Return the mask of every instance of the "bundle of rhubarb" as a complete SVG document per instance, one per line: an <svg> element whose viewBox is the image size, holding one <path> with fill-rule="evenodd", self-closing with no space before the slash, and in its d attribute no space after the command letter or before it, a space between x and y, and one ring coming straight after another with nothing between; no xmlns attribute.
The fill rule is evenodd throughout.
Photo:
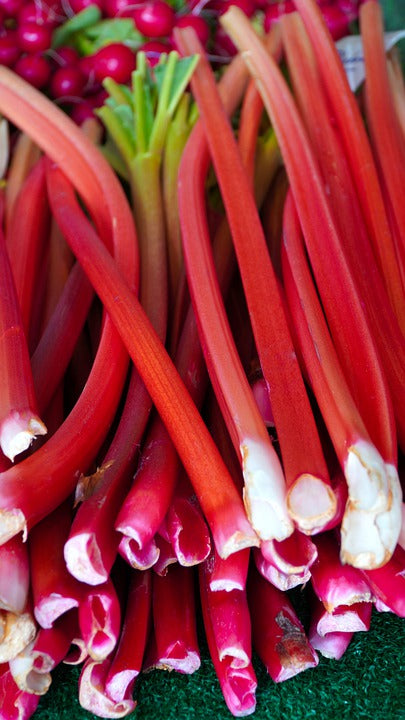
<svg viewBox="0 0 405 720"><path fill-rule="evenodd" d="M365 0L359 8L357 48L362 48L365 80L353 92L320 3L296 0L249 13L230 2L215 11L215 32L231 50L225 62L203 46L194 21L180 22L171 6L170 44L151 62L143 44L133 49L135 22L127 45L123 37L126 76L109 69L97 77L99 101L88 114L70 116L71 99L59 107L48 84L28 83L11 63L0 65L0 378L0 720L25 720L33 715L61 663L81 666L77 692L81 707L98 717L123 718L135 710L140 676L155 669L191 675L201 666L200 639L207 646L224 702L234 717L252 714L256 707L256 657L274 684L307 671L313 673L321 658L341 659L356 632L366 632L378 612L405 618L405 518L402 488L405 442L405 216L401 193L405 183L405 87L398 54L386 51L381 7L376 0ZM55 28L56 45L88 59L96 52L89 38L110 49L124 26L104 8L82 3L80 12ZM3 9L7 37L18 30Z"/></svg>

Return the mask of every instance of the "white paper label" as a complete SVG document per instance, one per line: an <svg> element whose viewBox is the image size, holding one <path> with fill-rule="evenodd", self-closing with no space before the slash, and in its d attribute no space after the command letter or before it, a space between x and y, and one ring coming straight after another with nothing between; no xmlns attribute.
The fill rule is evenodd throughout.
<svg viewBox="0 0 405 720"><path fill-rule="evenodd" d="M357 35L353 35L342 38L335 43L346 71L350 86L353 91L357 89L363 81L365 76L363 48L361 36ZM405 30L400 30L391 32L385 33L385 47L388 52L399 40L405 37Z"/></svg>

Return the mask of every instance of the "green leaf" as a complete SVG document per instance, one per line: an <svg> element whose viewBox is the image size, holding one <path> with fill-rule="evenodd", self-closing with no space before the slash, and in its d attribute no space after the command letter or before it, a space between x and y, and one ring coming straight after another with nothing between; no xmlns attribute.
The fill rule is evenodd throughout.
<svg viewBox="0 0 405 720"><path fill-rule="evenodd" d="M78 13L67 20L64 24L60 26L54 31L52 39L52 47L57 48L67 44L70 38L75 34L95 25L101 19L101 11L97 5L90 5Z"/></svg>
<svg viewBox="0 0 405 720"><path fill-rule="evenodd" d="M171 83L167 106L167 110L168 114L172 115L178 103L190 80L198 61L198 56L189 56L191 57L179 58L177 61L172 72ZM165 81L165 77L169 64L169 57L162 62L160 62L154 67L154 72L159 95L161 94Z"/></svg>
<svg viewBox="0 0 405 720"><path fill-rule="evenodd" d="M96 23L93 26L86 29L86 38L92 41L93 51L94 52L104 46L113 43L123 43L135 50L145 41L145 38L137 31L131 18L114 18L112 19L106 19Z"/></svg>

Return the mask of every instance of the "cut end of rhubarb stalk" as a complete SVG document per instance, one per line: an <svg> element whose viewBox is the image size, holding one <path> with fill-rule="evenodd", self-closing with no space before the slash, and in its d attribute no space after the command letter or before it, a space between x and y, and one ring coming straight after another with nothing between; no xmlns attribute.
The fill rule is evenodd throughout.
<svg viewBox="0 0 405 720"><path fill-rule="evenodd" d="M84 709L101 717L106 718L120 718L125 717L133 711L136 706L136 702L130 698L117 703L107 696L104 690L104 683L109 665L109 661L101 662L87 661L82 671L79 682L79 700L80 704Z"/></svg>
<svg viewBox="0 0 405 720"><path fill-rule="evenodd" d="M140 536L135 537L134 532L130 528L131 535L123 535L118 548L120 554L134 569L143 570L151 569L157 562L160 555L160 550L153 537L148 543L142 545Z"/></svg>
<svg viewBox="0 0 405 720"><path fill-rule="evenodd" d="M371 510L375 511L387 509L389 483L386 465L375 447L370 443L364 440L360 440L349 447L345 467L345 475L348 485L350 502L356 507L366 511Z"/></svg>
<svg viewBox="0 0 405 720"><path fill-rule="evenodd" d="M30 613L25 613L18 615L8 612L3 612L1 617L3 628L3 636L0 642L0 663L5 663L10 661L24 649L34 639L37 629L34 619Z"/></svg>
<svg viewBox="0 0 405 720"><path fill-rule="evenodd" d="M247 439L241 447L242 465L244 480L244 502L247 514L252 526L262 540L284 540L294 531L293 523L288 514L286 502L285 484L281 466L275 466L274 459L268 457L267 449L257 442Z"/></svg>
<svg viewBox="0 0 405 720"><path fill-rule="evenodd" d="M2 545L21 532L23 533L23 541L25 542L27 538L27 529L26 518L22 511L17 508L11 510L1 509L0 507L0 545Z"/></svg>
<svg viewBox="0 0 405 720"><path fill-rule="evenodd" d="M103 564L99 548L93 534L83 533L82 534L73 536L67 540L64 546L64 556L67 567L71 575L80 581L94 586L101 584L108 579L108 573Z"/></svg>
<svg viewBox="0 0 405 720"><path fill-rule="evenodd" d="M33 440L38 436L47 434L47 429L43 422L29 411L23 411L21 412L14 412L2 422L0 433L0 445L4 454L13 462L15 457L29 448Z"/></svg>
<svg viewBox="0 0 405 720"><path fill-rule="evenodd" d="M289 490L287 496L287 505L289 513L299 529L306 534L313 534L322 530L334 516L336 512L337 502L333 489L319 478L309 473L303 473Z"/></svg>
<svg viewBox="0 0 405 720"><path fill-rule="evenodd" d="M108 677L105 686L107 695L116 703L124 701L126 697L130 697L136 679L138 675L138 671L132 669L128 669L113 674L112 677Z"/></svg>
<svg viewBox="0 0 405 720"><path fill-rule="evenodd" d="M362 569L375 569L387 563L391 557L397 544L401 528L402 516L402 491L396 471L392 466L387 466L387 474L389 489L386 495L387 499L387 508L381 511L369 511L357 508L352 502L349 496L341 527L341 561Z"/></svg>
<svg viewBox="0 0 405 720"><path fill-rule="evenodd" d="M32 652L33 643L29 643L31 644L9 662L10 670L17 685L22 691L37 695L45 695L51 684L52 679L49 672L39 671L36 669L35 664L38 653Z"/></svg>
<svg viewBox="0 0 405 720"><path fill-rule="evenodd" d="M75 598L63 597L60 595L55 593L48 596L41 602L35 606L34 611L35 618L40 626L45 629L50 629L58 618L70 610L79 606L79 601Z"/></svg>
<svg viewBox="0 0 405 720"><path fill-rule="evenodd" d="M176 642L167 657L163 657L158 660L154 666L156 668L170 671L174 670L183 674L192 674L200 668L201 662L198 652L185 648L182 643Z"/></svg>

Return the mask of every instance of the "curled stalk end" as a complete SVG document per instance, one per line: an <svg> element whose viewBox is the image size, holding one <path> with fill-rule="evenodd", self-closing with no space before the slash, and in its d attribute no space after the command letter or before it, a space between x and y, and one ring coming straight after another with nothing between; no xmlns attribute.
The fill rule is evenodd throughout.
<svg viewBox="0 0 405 720"><path fill-rule="evenodd" d="M48 432L46 427L39 417L28 410L11 413L2 423L0 433L0 445L4 454L13 462L15 457L29 448L33 440L38 436L44 435Z"/></svg>

